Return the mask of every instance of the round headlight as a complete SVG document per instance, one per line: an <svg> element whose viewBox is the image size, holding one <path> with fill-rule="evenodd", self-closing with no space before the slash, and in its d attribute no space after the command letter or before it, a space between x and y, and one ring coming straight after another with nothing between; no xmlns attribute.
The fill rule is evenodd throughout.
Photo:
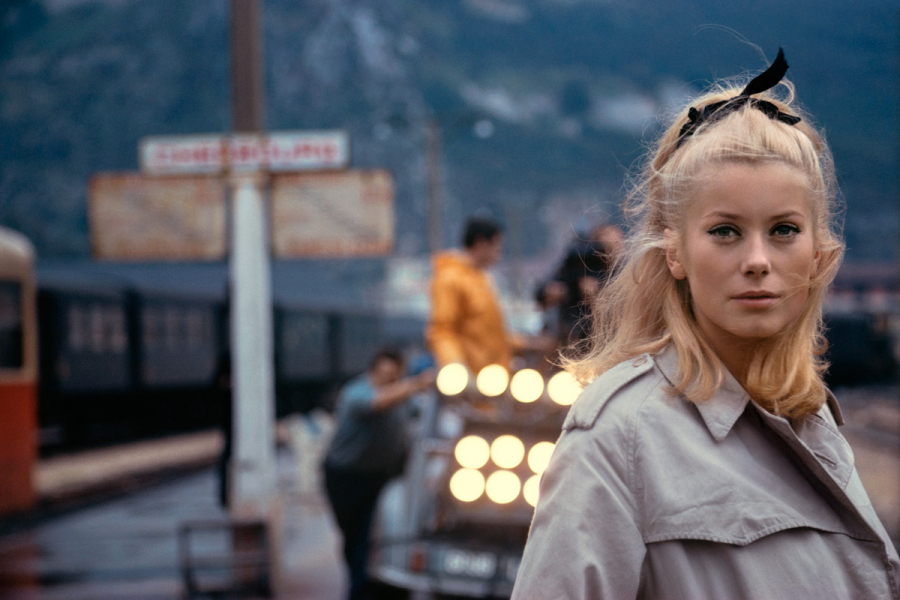
<svg viewBox="0 0 900 600"><path fill-rule="evenodd" d="M526 501L532 506L536 506L539 495L539 489L540 475L532 475L526 482L523 487L523 495Z"/></svg>
<svg viewBox="0 0 900 600"><path fill-rule="evenodd" d="M512 435L502 435L494 440L490 448L490 456L496 465L507 470L515 467L520 464L525 454L524 445L520 439Z"/></svg>
<svg viewBox="0 0 900 600"><path fill-rule="evenodd" d="M561 371L552 376L548 383L548 393L551 399L556 403L560 405L567 406L573 404L581 392L582 388L574 377L568 371Z"/></svg>
<svg viewBox="0 0 900 600"><path fill-rule="evenodd" d="M529 451L527 460L528 464L532 471L538 475L542 474L546 468L555 447L555 443L543 441L534 445Z"/></svg>
<svg viewBox="0 0 900 600"><path fill-rule="evenodd" d="M486 440L476 435L470 435L460 439L456 446L454 453L457 460L461 466L471 469L477 469L483 467L488 461L490 457L490 447Z"/></svg>
<svg viewBox="0 0 900 600"><path fill-rule="evenodd" d="M497 504L505 504L511 502L518 496L521 489L521 483L519 477L510 471L500 470L491 474L488 478L485 489L488 497Z"/></svg>
<svg viewBox="0 0 900 600"><path fill-rule="evenodd" d="M520 402L525 403L530 403L536 401L543 393L544 384L542 376L536 371L532 369L524 369L519 371L514 375L510 384L510 390L514 398Z"/></svg>
<svg viewBox="0 0 900 600"><path fill-rule="evenodd" d="M506 390L509 382L509 375L506 369L500 365L493 364L485 367L480 371L476 379L476 385L478 390L485 396L494 397L498 396Z"/></svg>
<svg viewBox="0 0 900 600"><path fill-rule="evenodd" d="M483 476L479 471L471 469L459 469L451 478L449 484L450 490L454 497L463 502L471 502L477 499L484 493L485 487L485 481Z"/></svg>
<svg viewBox="0 0 900 600"><path fill-rule="evenodd" d="M459 394L465 389L468 384L468 372L465 366L459 363L452 363L443 367L439 372L436 381L437 388L443 394L447 396L451 396Z"/></svg>

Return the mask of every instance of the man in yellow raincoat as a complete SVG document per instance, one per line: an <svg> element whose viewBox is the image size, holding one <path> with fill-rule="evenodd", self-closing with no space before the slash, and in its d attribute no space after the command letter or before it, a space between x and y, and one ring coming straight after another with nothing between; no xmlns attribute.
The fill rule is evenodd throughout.
<svg viewBox="0 0 900 600"><path fill-rule="evenodd" d="M499 224L486 219L472 218L467 222L463 238L463 249L441 253L434 257L431 287L431 314L426 335L429 346L439 367L456 362L466 365L473 374L490 364L499 364L509 369L511 348L514 343L505 327L499 302L487 268L497 262L502 251L503 235Z"/></svg>

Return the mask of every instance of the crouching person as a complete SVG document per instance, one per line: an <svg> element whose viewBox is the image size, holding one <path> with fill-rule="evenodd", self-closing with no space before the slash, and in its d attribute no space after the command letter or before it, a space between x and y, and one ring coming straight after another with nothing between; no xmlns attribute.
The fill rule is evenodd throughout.
<svg viewBox="0 0 900 600"><path fill-rule="evenodd" d="M367 597L368 578L366 571L371 523L379 492L388 481L402 472L407 452L407 445L404 433L405 405L412 396L433 384L435 377L433 370L403 379L404 361L400 352L384 348L374 356L366 372L347 383L340 393L335 410L336 428L324 462L326 494L344 539L343 553L350 573L349 599L354 600Z"/></svg>

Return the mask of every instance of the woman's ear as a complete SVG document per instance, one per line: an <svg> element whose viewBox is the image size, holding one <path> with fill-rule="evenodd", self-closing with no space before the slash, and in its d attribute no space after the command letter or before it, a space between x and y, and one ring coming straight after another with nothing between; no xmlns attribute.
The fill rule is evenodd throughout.
<svg viewBox="0 0 900 600"><path fill-rule="evenodd" d="M675 233L666 227L664 234L666 261L669 269L674 278L678 280L682 280L686 278L686 272L679 251Z"/></svg>
<svg viewBox="0 0 900 600"><path fill-rule="evenodd" d="M821 259L821 252L817 249L815 252L811 266L810 277L815 277L818 273L820 265Z"/></svg>

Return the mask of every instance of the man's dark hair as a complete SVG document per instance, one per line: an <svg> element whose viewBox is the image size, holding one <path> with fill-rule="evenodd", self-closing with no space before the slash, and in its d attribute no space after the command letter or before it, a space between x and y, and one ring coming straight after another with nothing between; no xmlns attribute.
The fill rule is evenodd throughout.
<svg viewBox="0 0 900 600"><path fill-rule="evenodd" d="M379 350L372 358L369 363L369 370L373 369L380 361L385 360L393 362L402 369L404 367L405 361L402 353L396 349L391 347L384 347Z"/></svg>
<svg viewBox="0 0 900 600"><path fill-rule="evenodd" d="M463 239L464 248L471 248L479 240L491 241L498 235L502 233L502 227L496 222L492 220L481 218L471 218L466 222Z"/></svg>

